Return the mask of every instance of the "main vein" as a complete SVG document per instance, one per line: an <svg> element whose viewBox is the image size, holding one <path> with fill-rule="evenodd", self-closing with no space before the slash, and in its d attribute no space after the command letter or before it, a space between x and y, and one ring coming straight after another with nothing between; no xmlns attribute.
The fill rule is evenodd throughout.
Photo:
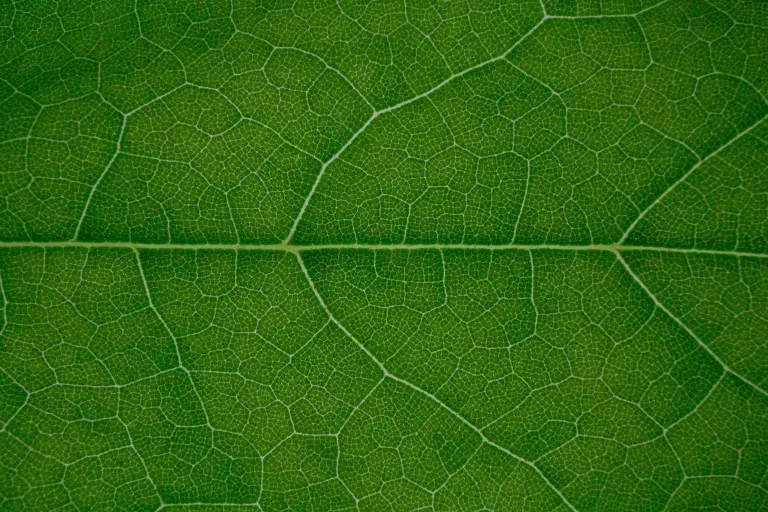
<svg viewBox="0 0 768 512"><path fill-rule="evenodd" d="M711 249L662 247L656 246L642 246L615 244L560 245L556 244L359 244L333 244L296 245L283 243L277 244L182 244L117 242L43 241L0 241L0 248L22 248L26 247L45 248L95 248L118 248L134 250L195 250L276 251L296 253L321 250L491 250L499 251L504 250L602 251L618 252L639 251L648 251L694 255L716 255L757 258L768 258L768 253Z"/></svg>

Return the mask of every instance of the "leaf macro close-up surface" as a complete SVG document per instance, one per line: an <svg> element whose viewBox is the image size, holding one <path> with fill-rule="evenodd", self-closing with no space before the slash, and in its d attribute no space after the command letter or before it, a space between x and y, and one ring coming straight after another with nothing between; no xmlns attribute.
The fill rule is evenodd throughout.
<svg viewBox="0 0 768 512"><path fill-rule="evenodd" d="M750 0L0 0L0 510L19 511L647 511L768 511L768 2Z"/></svg>

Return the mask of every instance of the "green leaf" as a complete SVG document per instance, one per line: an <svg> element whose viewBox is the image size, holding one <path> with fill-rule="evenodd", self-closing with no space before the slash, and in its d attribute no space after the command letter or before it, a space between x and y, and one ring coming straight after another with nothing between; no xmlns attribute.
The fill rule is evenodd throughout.
<svg viewBox="0 0 768 512"><path fill-rule="evenodd" d="M751 511L768 509L768 11L759 0L560 0L274 1L67 1L4 2L0 15L0 504L3 510L375 511L380 510Z"/></svg>

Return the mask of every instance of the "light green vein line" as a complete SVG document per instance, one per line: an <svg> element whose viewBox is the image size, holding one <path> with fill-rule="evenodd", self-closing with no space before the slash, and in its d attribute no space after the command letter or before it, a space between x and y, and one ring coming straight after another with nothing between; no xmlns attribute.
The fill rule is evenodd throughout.
<svg viewBox="0 0 768 512"><path fill-rule="evenodd" d="M351 339L380 369L386 377L406 386L427 397L475 432L481 438L482 442L500 451L533 469L560 498L567 507L574 512L578 512L576 508L572 505L558 488L554 486L551 482L534 463L517 455L513 452L487 438L483 431L431 393L391 373L376 356L371 353L366 346L348 331L344 325L340 323L330 311L315 286L311 278L300 254L297 254L297 261L308 283L319 303L331 321Z"/></svg>
<svg viewBox="0 0 768 512"><path fill-rule="evenodd" d="M694 338L702 348L720 364L725 371L733 375L753 388L761 394L768 397L768 393L753 382L732 369L705 343L684 323L662 303L659 300L639 277L634 272L621 255L617 249L614 253L627 272L654 302L654 303L687 332L690 336Z"/></svg>
<svg viewBox="0 0 768 512"><path fill-rule="evenodd" d="M450 76L432 88L422 93L392 106L373 111L371 117L347 140L345 144L323 164L311 189L293 223L290 230L283 243L290 243L302 218L306 211L329 165L339 158L344 151L364 132L371 123L381 115L401 108L432 94L454 80L466 74L495 62L502 60L533 33L549 18L545 14L541 19L508 49L502 54L465 69Z"/></svg>
<svg viewBox="0 0 768 512"><path fill-rule="evenodd" d="M120 153L122 141L125 133L127 122L127 115L123 115L121 126L117 141L115 146L115 150L112 156L97 179L92 186L87 199L77 223L75 231L72 240L75 241L78 239L81 228L93 198L100 184L110 170Z"/></svg>
<svg viewBox="0 0 768 512"><path fill-rule="evenodd" d="M185 372L189 380L191 387L199 401L206 420L206 425L209 429L213 430L207 410L201 396L198 391L193 378L189 369L184 366L181 356L178 340L154 304L150 292L141 261L139 250L134 248L133 250L135 254L139 272L143 284L150 308L155 314L173 341L177 359L177 366Z"/></svg>
<svg viewBox="0 0 768 512"><path fill-rule="evenodd" d="M599 19L622 18L634 18L663 5L670 0L662 0L657 3L650 5L635 13L629 14L606 14L584 15L548 15L548 17L555 19L571 19L575 20L584 19Z"/></svg>
<svg viewBox="0 0 768 512"><path fill-rule="evenodd" d="M715 157L723 150L729 147L744 136L748 134L764 120L768 118L768 114L765 114L751 125L705 157L701 159L643 210L627 229L622 236L618 245L624 244L635 228L638 224L646 215L650 211L706 162Z"/></svg>
<svg viewBox="0 0 768 512"><path fill-rule="evenodd" d="M498 251L509 250L596 251L624 252L635 251L649 251L693 255L709 255L768 259L768 253L706 249L624 245L593 244L583 245L533 244L326 244L304 245L276 244L181 244L114 242L87 242L71 241L49 242L0 242L0 248L96 248L118 248L134 250L218 250L251 251L277 251L297 253L308 251L325 250L490 250Z"/></svg>
<svg viewBox="0 0 768 512"><path fill-rule="evenodd" d="M0 298L2 298L2 324L0 327L0 337L3 333L7 325L8 320L7 315L8 306L9 304L5 292L2 276L2 272L0 272Z"/></svg>
<svg viewBox="0 0 768 512"><path fill-rule="evenodd" d="M176 508L214 507L223 508L253 508L258 510L262 510L261 506L257 503L245 503L241 504L237 503L218 503L196 502L191 502L189 503L174 503L164 504L159 507L157 511L165 509Z"/></svg>

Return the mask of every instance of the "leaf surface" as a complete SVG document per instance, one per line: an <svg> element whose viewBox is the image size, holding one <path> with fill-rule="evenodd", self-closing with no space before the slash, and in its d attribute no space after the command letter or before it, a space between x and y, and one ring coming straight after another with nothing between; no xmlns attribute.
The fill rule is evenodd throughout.
<svg viewBox="0 0 768 512"><path fill-rule="evenodd" d="M314 510L543 510L768 510L768 157L768 10L760 1L624 0L341 2L141 1L9 2L0 11L0 508L9 510Z"/></svg>

